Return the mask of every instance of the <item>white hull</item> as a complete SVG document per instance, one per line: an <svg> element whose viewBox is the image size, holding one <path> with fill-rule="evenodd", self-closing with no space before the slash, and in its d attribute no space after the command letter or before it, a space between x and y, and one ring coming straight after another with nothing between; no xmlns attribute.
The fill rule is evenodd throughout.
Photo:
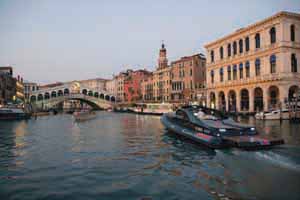
<svg viewBox="0 0 300 200"><path fill-rule="evenodd" d="M263 112L257 113L255 116L256 119L261 120L278 120L282 119L283 120L287 120L291 118L290 114L288 110L285 110L281 112L278 110L274 110L276 111L268 112L263 113L265 112ZM297 115L299 115L299 111L298 110Z"/></svg>

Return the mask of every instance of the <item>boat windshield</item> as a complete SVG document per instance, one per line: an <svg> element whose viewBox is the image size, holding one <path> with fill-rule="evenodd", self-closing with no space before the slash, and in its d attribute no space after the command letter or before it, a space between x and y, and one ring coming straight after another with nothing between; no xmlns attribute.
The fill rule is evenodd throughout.
<svg viewBox="0 0 300 200"><path fill-rule="evenodd" d="M197 112L197 110L194 111L194 115L199 119L204 120L218 120L219 118L213 115L215 113L206 113L202 110L200 108Z"/></svg>

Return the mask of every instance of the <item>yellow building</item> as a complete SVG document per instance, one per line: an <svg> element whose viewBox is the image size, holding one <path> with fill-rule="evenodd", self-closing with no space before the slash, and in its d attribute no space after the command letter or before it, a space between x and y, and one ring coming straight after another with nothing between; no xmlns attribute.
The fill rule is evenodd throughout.
<svg viewBox="0 0 300 200"><path fill-rule="evenodd" d="M280 12L268 18L246 27L238 30L224 37L210 43L205 46L208 55L206 72L207 78L207 102L210 107L233 112L254 112L258 110L268 110L286 106L287 101L293 97L298 96L300 84L300 68L297 60L300 58L300 14L296 13Z"/></svg>

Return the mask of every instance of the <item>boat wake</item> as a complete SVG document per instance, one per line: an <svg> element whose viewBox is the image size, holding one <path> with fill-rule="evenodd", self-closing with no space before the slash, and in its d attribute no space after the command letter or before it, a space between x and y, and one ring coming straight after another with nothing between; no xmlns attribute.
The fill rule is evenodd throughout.
<svg viewBox="0 0 300 200"><path fill-rule="evenodd" d="M271 162L271 163L279 166L282 167L300 172L300 160L298 160L298 161L288 155L285 155L284 152L265 151L257 151L259 152L255 152L255 157L259 158L258 159L267 161Z"/></svg>

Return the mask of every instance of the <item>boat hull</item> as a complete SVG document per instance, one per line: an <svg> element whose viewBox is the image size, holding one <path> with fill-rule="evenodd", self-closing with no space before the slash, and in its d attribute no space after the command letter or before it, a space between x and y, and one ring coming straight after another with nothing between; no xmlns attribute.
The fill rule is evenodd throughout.
<svg viewBox="0 0 300 200"><path fill-rule="evenodd" d="M282 139L273 138L259 135L246 135L224 136L218 137L199 132L182 126L173 122L167 115L162 115L161 120L162 124L166 127L166 129L175 133L178 135L183 136L203 145L204 145L210 148L216 149L233 147L234 148L239 148L247 150L251 150L264 149L272 147L278 145L284 144L284 140Z"/></svg>
<svg viewBox="0 0 300 200"><path fill-rule="evenodd" d="M30 114L24 113L6 113L4 114L0 113L0 120L19 120L28 119L30 118Z"/></svg>
<svg viewBox="0 0 300 200"><path fill-rule="evenodd" d="M212 136L207 135L203 133L197 132L197 131L182 127L170 121L166 115L161 116L161 120L162 124L166 127L166 129L180 136L183 136L198 143L214 149L225 148L227 147L227 144L223 142L222 141L220 138Z"/></svg>

